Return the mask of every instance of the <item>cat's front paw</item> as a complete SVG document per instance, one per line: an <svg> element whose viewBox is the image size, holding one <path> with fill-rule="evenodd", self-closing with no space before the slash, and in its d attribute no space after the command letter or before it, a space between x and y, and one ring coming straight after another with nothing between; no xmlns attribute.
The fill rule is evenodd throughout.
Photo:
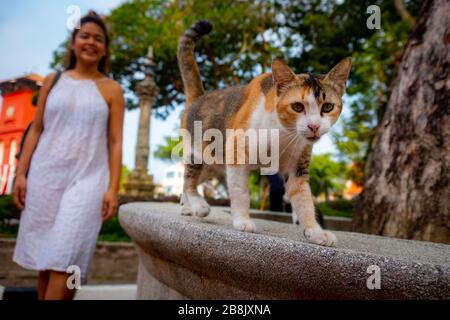
<svg viewBox="0 0 450 320"><path fill-rule="evenodd" d="M206 217L210 212L210 207L206 201L201 197L190 197L189 200L190 205L192 209L193 214L194 214L198 217Z"/></svg>
<svg viewBox="0 0 450 320"><path fill-rule="evenodd" d="M185 194L182 194L180 198L181 211L181 215L188 216L192 215L193 211L187 200L187 198Z"/></svg>
<svg viewBox="0 0 450 320"><path fill-rule="evenodd" d="M193 211L192 212L192 208L189 205L185 204L181 206L181 215L187 216L191 216Z"/></svg>
<svg viewBox="0 0 450 320"><path fill-rule="evenodd" d="M292 215L292 222L294 225L298 225L300 224L299 219L298 219L296 214L294 212Z"/></svg>
<svg viewBox="0 0 450 320"><path fill-rule="evenodd" d="M336 236L332 233L319 227L314 227L316 228L309 228L304 230L304 234L308 241L319 245L328 246L335 246L337 242L337 240Z"/></svg>
<svg viewBox="0 0 450 320"><path fill-rule="evenodd" d="M234 229L245 232L256 232L256 226L254 222L252 220L248 219L236 219L233 221L233 225Z"/></svg>

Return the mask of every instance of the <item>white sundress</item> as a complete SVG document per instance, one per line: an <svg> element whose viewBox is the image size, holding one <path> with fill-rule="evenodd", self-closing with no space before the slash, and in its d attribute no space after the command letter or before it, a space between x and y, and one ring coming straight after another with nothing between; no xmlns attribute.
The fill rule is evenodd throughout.
<svg viewBox="0 0 450 320"><path fill-rule="evenodd" d="M80 267L82 283L86 283L89 268L102 222L101 211L104 193L108 190L109 174L107 136L109 109L94 80L77 80L64 73L50 92L46 103L44 115L44 128L32 157L28 174L25 207L21 214L19 229L13 260L22 267L35 270L52 270L66 272L68 267L74 265Z"/></svg>

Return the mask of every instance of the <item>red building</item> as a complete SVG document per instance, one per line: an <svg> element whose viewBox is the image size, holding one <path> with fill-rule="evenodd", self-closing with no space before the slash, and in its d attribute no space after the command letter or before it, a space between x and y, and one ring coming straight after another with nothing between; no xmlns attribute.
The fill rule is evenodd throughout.
<svg viewBox="0 0 450 320"><path fill-rule="evenodd" d="M0 109L0 194L7 194L11 192L15 169L17 163L16 156L19 151L22 136L29 123L33 120L36 108L32 103L33 96L42 84L43 78L36 74L31 74L25 76L0 82L0 89L2 97L2 101Z"/></svg>

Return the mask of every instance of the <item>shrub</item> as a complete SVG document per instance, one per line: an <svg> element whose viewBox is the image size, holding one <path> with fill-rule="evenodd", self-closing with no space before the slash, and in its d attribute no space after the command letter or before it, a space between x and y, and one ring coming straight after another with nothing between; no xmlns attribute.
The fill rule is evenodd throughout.
<svg viewBox="0 0 450 320"><path fill-rule="evenodd" d="M129 237L122 228L119 223L118 217L114 216L112 219L104 223L103 223L99 236L98 240L101 241L105 241L126 242L130 242L131 240Z"/></svg>
<svg viewBox="0 0 450 320"><path fill-rule="evenodd" d="M21 210L17 209L13 203L12 196L9 195L5 196L0 196L0 237L16 238L18 230L19 225L10 225L10 219L19 219ZM120 241L129 242L131 241L129 237L121 227L118 220L117 215L110 220L110 221L103 223L99 236L98 240L103 241Z"/></svg>
<svg viewBox="0 0 450 320"><path fill-rule="evenodd" d="M18 230L18 225L11 225L10 222L11 219L19 219L21 210L17 209L13 203L12 196L10 195L2 195L0 198L0 237L16 238Z"/></svg>
<svg viewBox="0 0 450 320"><path fill-rule="evenodd" d="M352 212L353 208L353 204L352 201L344 199L337 199L330 202L330 207L336 210L341 211Z"/></svg>
<svg viewBox="0 0 450 320"><path fill-rule="evenodd" d="M320 211L321 214L325 216L332 216L347 217L351 218L352 216L352 212L353 206L352 202L344 199L340 199L338 200L334 200L332 201L328 204L325 202L318 203L316 206L317 210Z"/></svg>
<svg viewBox="0 0 450 320"><path fill-rule="evenodd" d="M4 195L0 196L0 223L6 223L11 219L19 219L21 210L17 208L16 207L13 203L13 199L11 195Z"/></svg>

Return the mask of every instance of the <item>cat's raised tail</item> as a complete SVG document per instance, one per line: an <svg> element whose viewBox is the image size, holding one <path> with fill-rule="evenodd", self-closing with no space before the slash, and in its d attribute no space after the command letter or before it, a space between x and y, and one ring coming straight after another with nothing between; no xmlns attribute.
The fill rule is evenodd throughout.
<svg viewBox="0 0 450 320"><path fill-rule="evenodd" d="M206 20L199 20L188 29L181 38L178 45L178 51L177 55L178 63L183 82L186 99L186 110L196 98L204 94L204 90L199 71L195 58L194 51L196 42L203 36L211 32L212 28L212 24Z"/></svg>

